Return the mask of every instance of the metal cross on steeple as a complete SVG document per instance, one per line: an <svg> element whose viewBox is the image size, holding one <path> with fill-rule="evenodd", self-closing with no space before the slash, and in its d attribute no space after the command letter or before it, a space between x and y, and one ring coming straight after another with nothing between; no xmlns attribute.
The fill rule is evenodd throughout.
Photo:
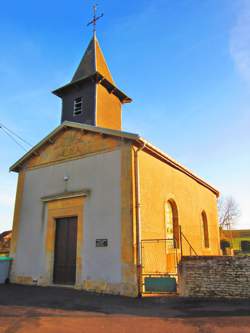
<svg viewBox="0 0 250 333"><path fill-rule="evenodd" d="M96 17L97 5L96 3L93 7L93 17L92 21L90 21L87 25L87 26L92 25L93 25L93 32L94 36L96 32L96 24L99 19L103 17L104 14L102 13L101 15L97 16Z"/></svg>

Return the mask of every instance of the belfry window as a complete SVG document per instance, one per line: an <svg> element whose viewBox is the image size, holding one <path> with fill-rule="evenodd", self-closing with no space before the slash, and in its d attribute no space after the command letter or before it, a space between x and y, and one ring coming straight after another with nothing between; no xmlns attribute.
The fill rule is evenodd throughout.
<svg viewBox="0 0 250 333"><path fill-rule="evenodd" d="M208 223L207 216L204 210L201 215L202 215L202 228L203 240L203 244L205 248L209 248L209 238Z"/></svg>
<svg viewBox="0 0 250 333"><path fill-rule="evenodd" d="M82 97L77 97L79 98L74 99L74 110L73 115L75 116L81 114L83 110L83 101Z"/></svg>

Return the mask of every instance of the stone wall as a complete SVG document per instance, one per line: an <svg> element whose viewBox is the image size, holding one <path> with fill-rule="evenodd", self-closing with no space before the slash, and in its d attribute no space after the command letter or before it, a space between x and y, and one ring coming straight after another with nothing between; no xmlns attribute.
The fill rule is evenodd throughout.
<svg viewBox="0 0 250 333"><path fill-rule="evenodd" d="M220 298L218 297L235 298L250 298L250 256L237 256L233 257L229 256L192 256L188 257L183 257L178 267L179 281L179 292L180 296L199 297L213 297Z"/></svg>

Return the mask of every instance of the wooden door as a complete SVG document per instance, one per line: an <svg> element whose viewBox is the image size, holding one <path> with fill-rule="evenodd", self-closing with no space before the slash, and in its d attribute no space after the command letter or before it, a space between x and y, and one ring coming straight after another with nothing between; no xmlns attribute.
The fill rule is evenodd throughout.
<svg viewBox="0 0 250 333"><path fill-rule="evenodd" d="M54 269L53 282L56 284L65 284L74 285L76 276L76 260L77 238L77 217L56 218L55 246L54 257Z"/></svg>

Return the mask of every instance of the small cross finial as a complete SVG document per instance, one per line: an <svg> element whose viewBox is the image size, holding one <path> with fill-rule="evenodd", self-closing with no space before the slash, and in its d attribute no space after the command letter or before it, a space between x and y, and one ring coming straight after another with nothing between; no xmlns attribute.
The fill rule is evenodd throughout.
<svg viewBox="0 0 250 333"><path fill-rule="evenodd" d="M102 13L101 15L97 16L96 14L97 10L97 6L99 5L95 4L93 7L93 17L92 21L90 21L87 25L87 26L92 25L93 25L93 33L95 36L96 30L96 24L99 19L103 17L104 14Z"/></svg>

